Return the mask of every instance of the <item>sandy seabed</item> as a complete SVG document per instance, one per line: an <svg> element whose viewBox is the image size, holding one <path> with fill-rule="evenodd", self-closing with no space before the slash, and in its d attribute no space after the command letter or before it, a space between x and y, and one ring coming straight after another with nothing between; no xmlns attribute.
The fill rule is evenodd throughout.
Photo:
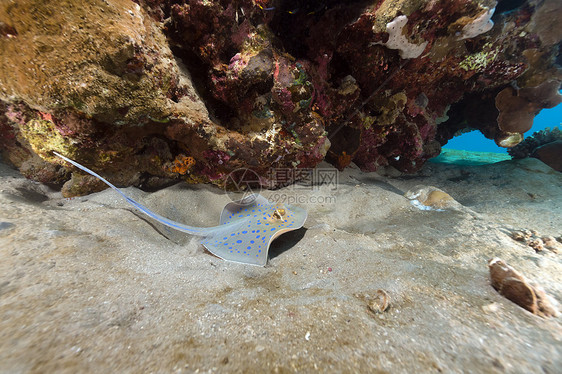
<svg viewBox="0 0 562 374"><path fill-rule="evenodd" d="M562 254L547 250L539 252L511 238L512 230L535 230L543 236L562 236L562 175L533 158L479 166L465 166L429 163L414 177L361 172L353 167L338 175L338 185L294 186L262 193L280 201L298 200L310 213L304 228L283 235L272 243L269 264L264 268L226 262L207 253L195 237L175 232L139 214L111 189L81 198L65 199L57 192L27 179L0 163L0 371L6 373L35 372L156 372L258 372L403 373L426 372L465 373L559 373L562 367L562 317L544 318L535 316L498 294L490 285L488 259L498 256L539 285L555 299L562 301ZM187 224L209 226L217 224L220 211L230 198L214 187L180 184L150 194L130 187L125 192L162 215ZM403 194L418 185L439 187L462 205L462 209L424 211L413 207ZM389 307L380 312L382 295L387 295Z"/></svg>

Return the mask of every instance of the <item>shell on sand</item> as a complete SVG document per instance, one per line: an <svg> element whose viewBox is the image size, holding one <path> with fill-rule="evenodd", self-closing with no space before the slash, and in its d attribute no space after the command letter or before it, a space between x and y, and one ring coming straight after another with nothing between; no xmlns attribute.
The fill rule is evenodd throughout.
<svg viewBox="0 0 562 374"><path fill-rule="evenodd" d="M543 317L550 317L559 315L556 309L553 305L554 300L544 292L540 286L532 285L519 272L499 258L494 258L489 261L490 276L492 285L501 295L525 309L534 314Z"/></svg>
<svg viewBox="0 0 562 374"><path fill-rule="evenodd" d="M434 210L457 209L461 208L463 206L459 203L446 192L434 186L427 186L419 185L406 192L404 196L410 200L413 205L423 210Z"/></svg>

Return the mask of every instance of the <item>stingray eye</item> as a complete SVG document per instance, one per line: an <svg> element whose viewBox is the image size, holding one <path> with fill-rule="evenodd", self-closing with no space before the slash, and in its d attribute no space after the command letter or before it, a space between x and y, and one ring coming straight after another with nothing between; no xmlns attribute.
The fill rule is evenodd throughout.
<svg viewBox="0 0 562 374"><path fill-rule="evenodd" d="M285 214L285 209L276 209L274 213L273 212L274 217L278 219L282 219L282 218Z"/></svg>

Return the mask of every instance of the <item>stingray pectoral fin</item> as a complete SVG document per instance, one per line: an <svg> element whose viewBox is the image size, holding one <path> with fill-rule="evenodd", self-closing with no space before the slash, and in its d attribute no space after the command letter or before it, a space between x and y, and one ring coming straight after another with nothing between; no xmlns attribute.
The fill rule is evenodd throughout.
<svg viewBox="0 0 562 374"><path fill-rule="evenodd" d="M302 227L307 217L307 211L301 208L287 205L285 208L286 213L283 220L272 220L272 215L276 208L274 206L270 206L262 211L260 216L256 217L252 214L249 218L247 214L237 219L242 223L237 230L225 230L221 233L208 238L202 242L205 248L215 255L225 260L241 263L261 266L265 266L267 262L269 249L272 241L280 235L286 232L296 230ZM227 223L228 226L233 223Z"/></svg>
<svg viewBox="0 0 562 374"><path fill-rule="evenodd" d="M259 194L253 194L241 200L228 203L222 210L219 223L221 224L226 224L235 220L245 219L246 220L258 219L266 210L272 206L266 198Z"/></svg>
<svg viewBox="0 0 562 374"><path fill-rule="evenodd" d="M223 238L218 238L212 237L205 239L202 243L205 248L214 255L228 261L259 266L265 266L267 262L269 245L261 242L254 240L255 244L250 243L250 240L245 240L242 238L238 238L230 240L223 240Z"/></svg>

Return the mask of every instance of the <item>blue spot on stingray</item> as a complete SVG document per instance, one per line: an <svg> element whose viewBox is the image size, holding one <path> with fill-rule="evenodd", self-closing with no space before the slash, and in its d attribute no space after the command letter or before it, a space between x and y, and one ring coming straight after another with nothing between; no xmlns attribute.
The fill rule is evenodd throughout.
<svg viewBox="0 0 562 374"><path fill-rule="evenodd" d="M248 232L246 231L242 231L243 234L246 234Z"/></svg>
<svg viewBox="0 0 562 374"><path fill-rule="evenodd" d="M235 236L235 233L232 233L231 236Z"/></svg>
<svg viewBox="0 0 562 374"><path fill-rule="evenodd" d="M223 240L226 240L227 238L228 237L224 237Z"/></svg>
<svg viewBox="0 0 562 374"><path fill-rule="evenodd" d="M254 240L251 240L250 243L253 244L254 242Z"/></svg>
<svg viewBox="0 0 562 374"><path fill-rule="evenodd" d="M257 235L256 238L260 238L260 235Z"/></svg>
<svg viewBox="0 0 562 374"><path fill-rule="evenodd" d="M238 245L239 244L242 243L242 240L237 240Z"/></svg>
<svg viewBox="0 0 562 374"><path fill-rule="evenodd" d="M251 248L251 246L248 246L247 249L250 250Z"/></svg>
<svg viewBox="0 0 562 374"><path fill-rule="evenodd" d="M269 231L275 231L275 228L273 228Z"/></svg>

